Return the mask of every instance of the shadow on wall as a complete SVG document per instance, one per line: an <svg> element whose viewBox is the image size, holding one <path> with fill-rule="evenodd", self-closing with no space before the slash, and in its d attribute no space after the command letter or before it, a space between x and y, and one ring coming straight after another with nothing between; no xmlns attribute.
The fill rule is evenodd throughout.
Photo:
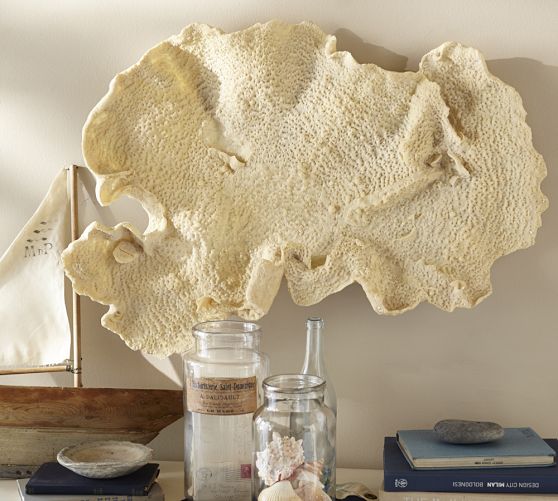
<svg viewBox="0 0 558 501"><path fill-rule="evenodd" d="M158 360L153 357L146 358L141 352L130 350L119 336L101 326L100 319L107 310L107 306L92 302L89 298L82 297L83 306L82 311L82 322L85 327L82 340L84 385L90 387L109 387L114 386L116 380L118 387L126 388L181 389L180 381L182 377L181 358L177 355L164 359Z"/></svg>
<svg viewBox="0 0 558 501"><path fill-rule="evenodd" d="M8 171L7 167L2 167L0 170L0 186L2 189L2 203L5 203L10 206L19 207L32 207L37 203L34 197L31 193L31 188L27 180L22 177L17 178L7 175ZM8 247L4 248L0 248L0 257L1 257ZM28 218L32 217L33 212L29 212ZM18 231L11 236L15 239ZM7 245L10 246L11 240Z"/></svg>
<svg viewBox="0 0 558 501"><path fill-rule="evenodd" d="M80 235L88 225L94 221L98 221L108 226L115 226L119 223L124 222L131 222L136 228L139 233L144 232L148 224L148 217L146 212L136 200L126 196L122 196L118 199L111 203L109 207L100 206L96 197L96 184L95 177L86 167L79 169L79 180L81 189L79 193L79 230Z"/></svg>
<svg viewBox="0 0 558 501"><path fill-rule="evenodd" d="M558 195L558 143L556 139L558 128L558 67L546 65L534 60L523 58L508 59L487 61L488 68L493 74L516 89L522 97L524 107L527 112L527 122L532 130L534 147L543 155L548 171L547 178L542 182L541 189L548 198L550 203L549 207L542 217L542 226L537 234L536 244L528 250L496 263L494 274L498 281L500 287L513 289L531 282L537 290L537 295L556 298L558 294L558 284L555 277L549 271L557 269L558 261ZM522 304L508 306L521 308Z"/></svg>
<svg viewBox="0 0 558 501"><path fill-rule="evenodd" d="M387 70L394 71L405 71L408 58L390 51L382 47L365 42L350 30L342 28L333 33L337 38L337 51L347 51L351 53L357 62L364 64L373 63Z"/></svg>

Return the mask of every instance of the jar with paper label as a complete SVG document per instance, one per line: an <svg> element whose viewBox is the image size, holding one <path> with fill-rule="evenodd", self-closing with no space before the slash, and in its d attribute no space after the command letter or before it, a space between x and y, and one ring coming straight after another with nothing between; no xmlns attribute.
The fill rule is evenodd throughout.
<svg viewBox="0 0 558 501"><path fill-rule="evenodd" d="M318 376L303 374L288 374L268 377L264 382L264 404L255 412L253 425L255 454L254 469L254 488L255 498L259 501L293 500L312 501L330 501L335 499L335 440L336 418L332 410L325 405L324 400L325 381Z"/></svg>
<svg viewBox="0 0 558 501"><path fill-rule="evenodd" d="M252 458L253 444L251 430L252 416L262 401L261 385L268 372L268 357L259 351L261 328L255 323L233 320L204 322L192 328L196 347L184 356L185 423L185 498L190 501L251 501L252 485Z"/></svg>

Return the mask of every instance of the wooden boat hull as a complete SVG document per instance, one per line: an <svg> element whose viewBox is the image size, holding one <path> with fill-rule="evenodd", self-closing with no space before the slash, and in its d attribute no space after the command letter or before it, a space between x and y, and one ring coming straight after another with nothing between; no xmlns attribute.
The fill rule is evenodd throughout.
<svg viewBox="0 0 558 501"><path fill-rule="evenodd" d="M100 440L124 440L146 444L155 438L162 429L183 416L182 390L123 389L103 388L75 388L0 386L0 478L19 478L28 476L41 464L48 461L55 461L58 451L67 446L79 443Z"/></svg>

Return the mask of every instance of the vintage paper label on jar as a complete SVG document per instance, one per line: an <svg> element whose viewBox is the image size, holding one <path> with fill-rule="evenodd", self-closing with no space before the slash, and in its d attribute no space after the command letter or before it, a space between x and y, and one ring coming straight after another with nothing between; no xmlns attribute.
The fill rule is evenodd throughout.
<svg viewBox="0 0 558 501"><path fill-rule="evenodd" d="M257 410L257 382L255 376L244 378L196 378L196 377L187 376L186 405L188 411L204 414L217 415L232 415L251 414Z"/></svg>

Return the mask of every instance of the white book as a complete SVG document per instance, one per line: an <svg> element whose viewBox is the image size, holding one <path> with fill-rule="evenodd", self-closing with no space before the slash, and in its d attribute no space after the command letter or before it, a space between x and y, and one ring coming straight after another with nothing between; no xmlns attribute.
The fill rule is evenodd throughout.
<svg viewBox="0 0 558 501"><path fill-rule="evenodd" d="M32 495L25 492L25 487L29 479L17 479L18 490L22 501L164 501L165 497L161 486L157 483L154 484L147 496L110 495L97 495L93 494L77 495L73 494L67 495L43 494L36 494Z"/></svg>
<svg viewBox="0 0 558 501"><path fill-rule="evenodd" d="M477 493L447 492L415 492L409 491L385 492L382 485L379 492L379 501L558 501L558 494L509 494L491 493L493 494Z"/></svg>

